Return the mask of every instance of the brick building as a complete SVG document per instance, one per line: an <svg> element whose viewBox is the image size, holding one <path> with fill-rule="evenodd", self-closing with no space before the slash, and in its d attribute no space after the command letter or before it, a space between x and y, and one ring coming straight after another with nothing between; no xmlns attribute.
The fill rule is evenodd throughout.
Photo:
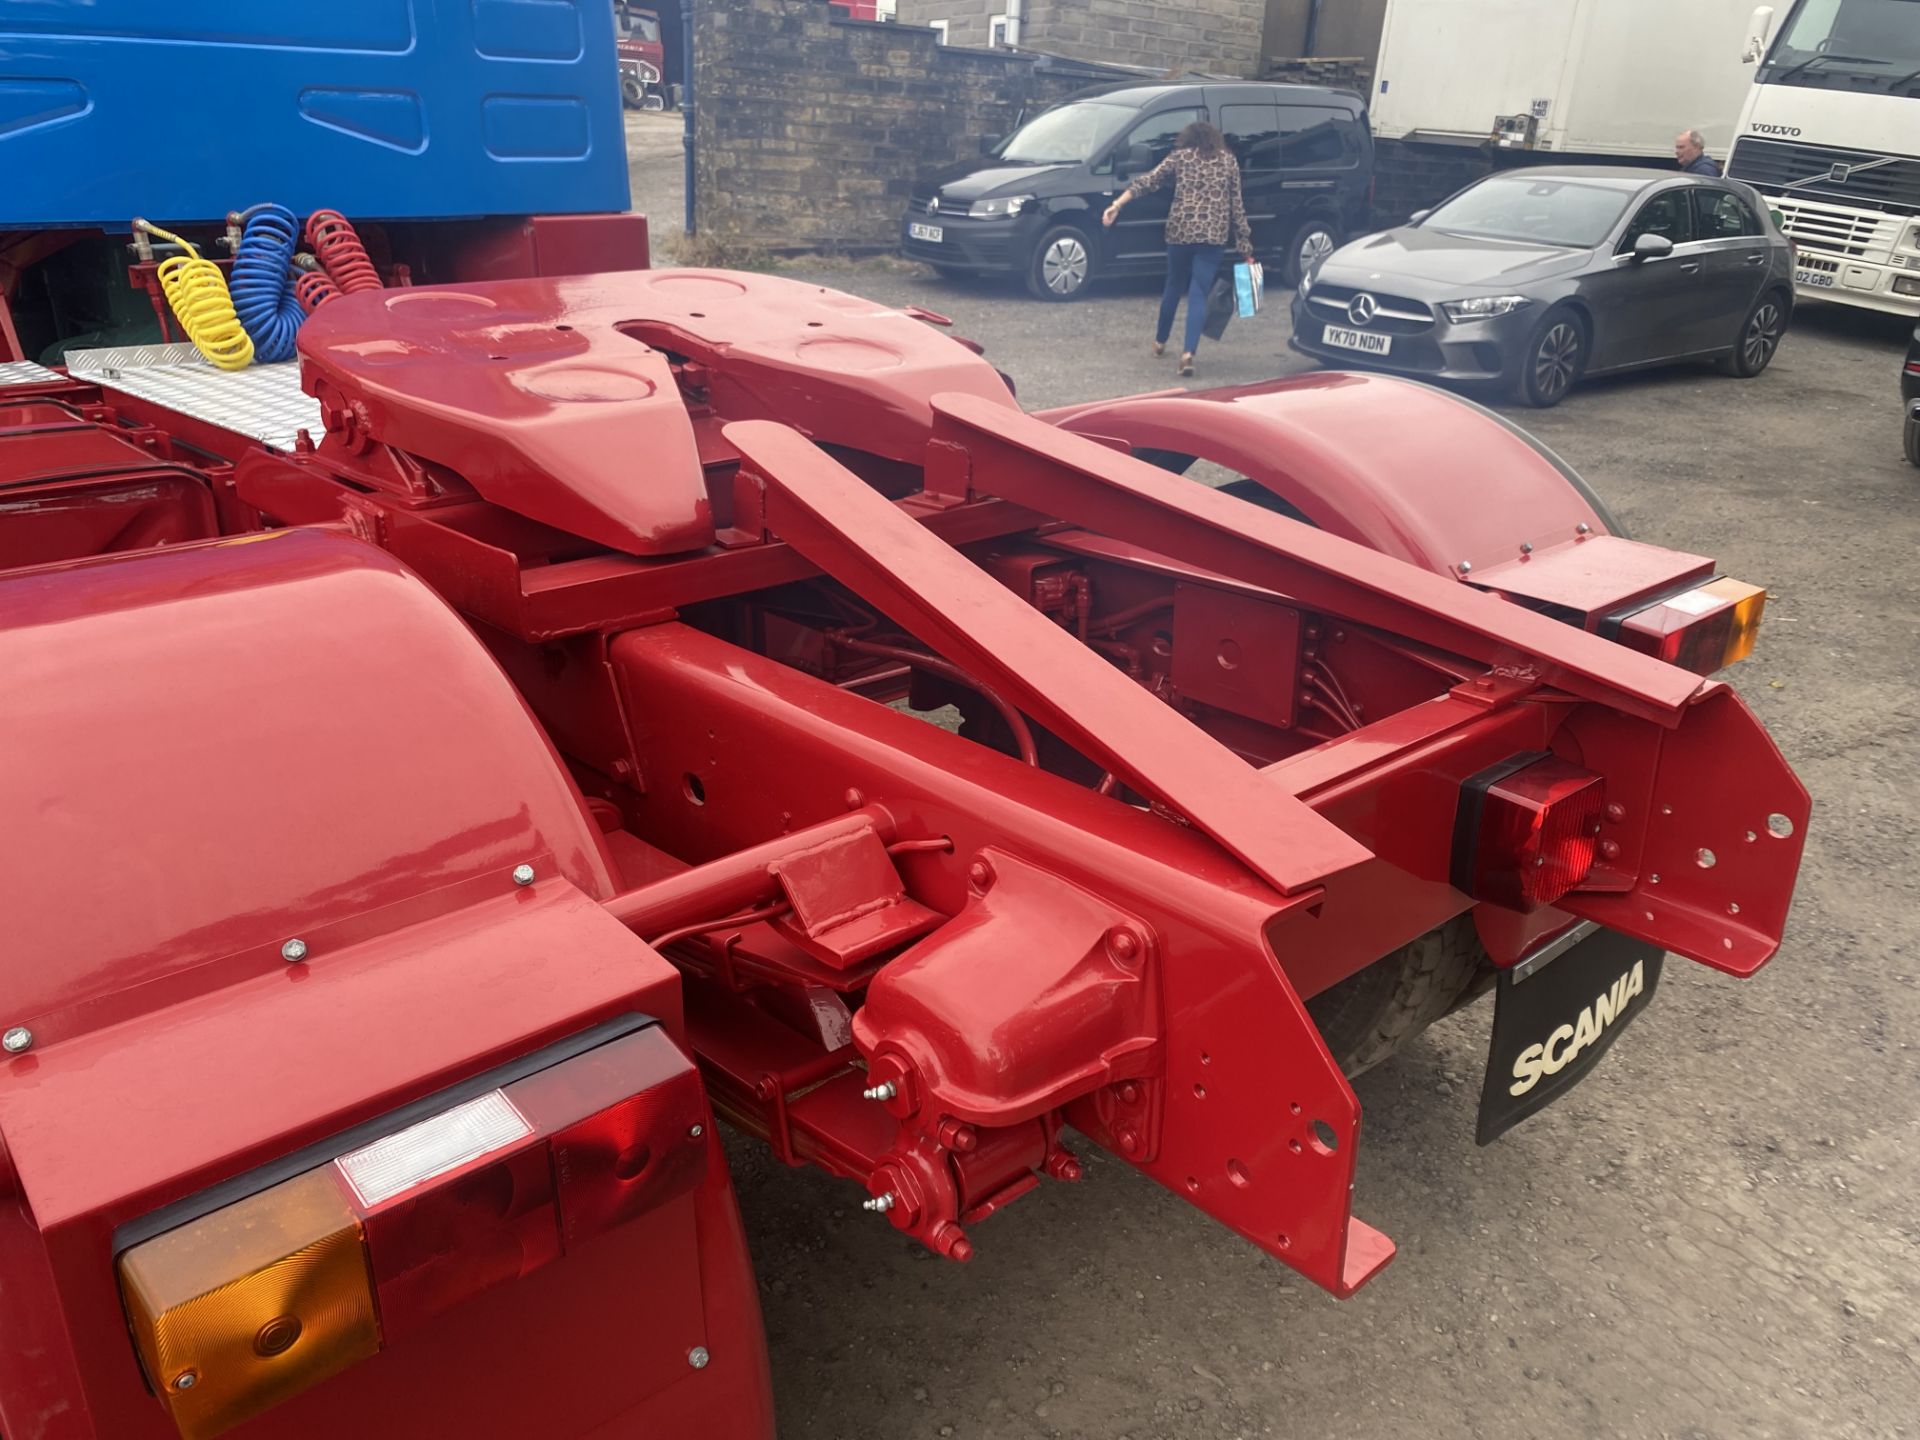
<svg viewBox="0 0 1920 1440"><path fill-rule="evenodd" d="M1167 72L1202 71L1251 77L1260 66L1267 0L1022 0L1018 42L1022 47L1076 59ZM896 19L903 24L935 27L950 45L985 48L1005 41L1009 0L897 0Z"/></svg>

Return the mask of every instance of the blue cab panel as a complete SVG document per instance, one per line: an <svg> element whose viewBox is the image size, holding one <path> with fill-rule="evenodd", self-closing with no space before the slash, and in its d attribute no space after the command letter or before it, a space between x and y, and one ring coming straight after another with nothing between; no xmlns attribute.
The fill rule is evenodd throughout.
<svg viewBox="0 0 1920 1440"><path fill-rule="evenodd" d="M123 227L136 215L167 223L214 221L256 203L273 200L302 215L324 207L367 220L625 211L629 196L611 0L5 0L0 5L0 228Z"/></svg>

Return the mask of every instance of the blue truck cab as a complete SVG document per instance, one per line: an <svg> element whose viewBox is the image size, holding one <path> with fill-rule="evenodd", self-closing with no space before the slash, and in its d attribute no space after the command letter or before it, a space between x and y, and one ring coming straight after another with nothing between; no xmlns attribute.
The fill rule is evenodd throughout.
<svg viewBox="0 0 1920 1440"><path fill-rule="evenodd" d="M604 0L347 0L301 5L227 0L8 0L0 13L0 361L31 358L83 331L117 342L142 315L86 311L91 278L124 265L130 221L143 216L216 247L228 213L271 200L301 216L331 208L370 228L369 249L422 280L481 254L493 273L555 273L551 266L614 259L645 265L644 222L626 216L629 197L612 7ZM52 314L31 273L48 263L60 267ZM555 226L553 217L619 217L608 227ZM458 238L430 233L437 226L461 226Z"/></svg>

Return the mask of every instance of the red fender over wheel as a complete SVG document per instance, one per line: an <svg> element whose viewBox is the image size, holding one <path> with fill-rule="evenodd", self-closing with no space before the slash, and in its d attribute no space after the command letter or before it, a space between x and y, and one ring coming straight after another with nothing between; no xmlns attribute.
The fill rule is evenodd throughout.
<svg viewBox="0 0 1920 1440"><path fill-rule="evenodd" d="M1296 509L1317 527L1438 573L1455 573L1462 560L1479 569L1512 558L1522 542L1540 546L1571 537L1582 523L1597 533L1622 533L1608 510L1569 467L1531 437L1493 412L1433 387L1391 377L1328 371L1285 378L1247 387L1143 395L1044 412L1040 417L1076 433L1118 441L1134 449L1193 456L1248 476Z"/></svg>

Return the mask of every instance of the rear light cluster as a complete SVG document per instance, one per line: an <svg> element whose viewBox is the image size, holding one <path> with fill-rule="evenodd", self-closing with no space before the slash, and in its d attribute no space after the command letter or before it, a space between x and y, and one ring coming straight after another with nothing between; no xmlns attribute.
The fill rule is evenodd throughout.
<svg viewBox="0 0 1920 1440"><path fill-rule="evenodd" d="M1551 904L1585 880L1594 865L1604 805L1603 779L1553 755L1534 753L1514 757L1470 778L1463 787L1456 819L1452 884L1478 900L1525 912Z"/></svg>
<svg viewBox="0 0 1920 1440"><path fill-rule="evenodd" d="M377 1351L462 1301L555 1260L575 1247L693 1188L706 1171L705 1100L695 1069L662 1030L649 1025L393 1128L254 1192L124 1248L116 1264L140 1364L186 1440L215 1436Z"/></svg>
<svg viewBox="0 0 1920 1440"><path fill-rule="evenodd" d="M1766 590L1724 577L1667 598L1622 618L1613 637L1626 646L1704 676L1747 657L1754 647L1767 596Z"/></svg>

